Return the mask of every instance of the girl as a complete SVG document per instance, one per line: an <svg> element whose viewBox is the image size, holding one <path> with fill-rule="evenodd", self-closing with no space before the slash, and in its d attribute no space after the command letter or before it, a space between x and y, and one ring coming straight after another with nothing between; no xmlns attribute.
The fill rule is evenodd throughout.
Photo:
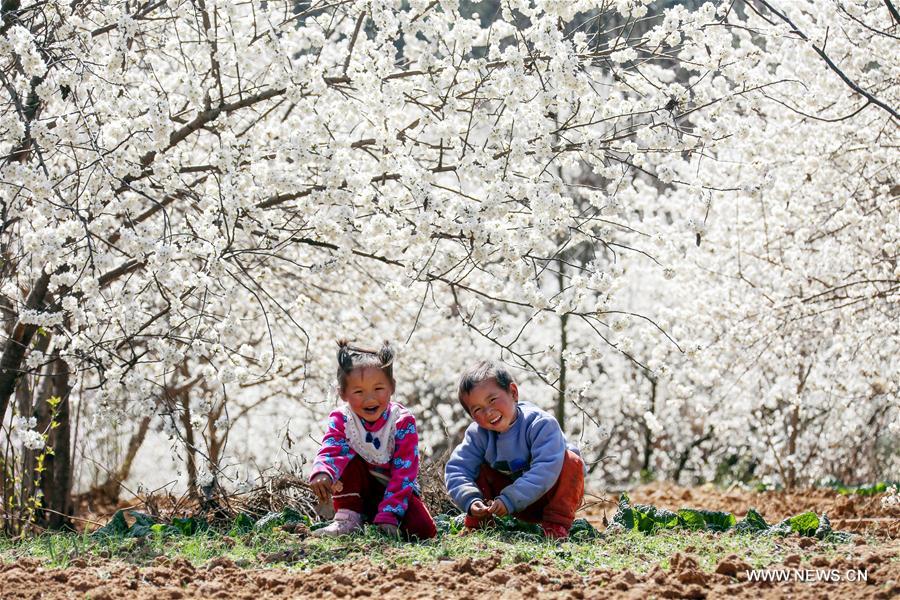
<svg viewBox="0 0 900 600"><path fill-rule="evenodd" d="M419 496L417 435L414 416L404 407L390 399L396 387L393 372L393 351L387 342L377 351L351 346L342 339L338 344L338 392L346 404L330 414L328 428L313 465L310 484L320 503L332 499L336 513L333 523L315 531L315 535L326 536L345 535L361 529L364 521L374 522L383 532L395 537L401 531L407 535L425 539L435 537L436 531L434 521Z"/></svg>

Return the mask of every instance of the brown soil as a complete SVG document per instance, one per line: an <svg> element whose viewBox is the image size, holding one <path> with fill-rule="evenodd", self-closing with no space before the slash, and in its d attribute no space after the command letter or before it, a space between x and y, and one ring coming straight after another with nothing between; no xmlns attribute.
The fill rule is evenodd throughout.
<svg viewBox="0 0 900 600"><path fill-rule="evenodd" d="M183 560L159 560L155 566L140 568L120 563L106 562L80 568L45 570L36 561L24 559L12 564L0 564L0 597L5 599L90 598L94 600L133 599L244 598L251 600L291 597L342 598L350 597L407 598L578 598L785 598L809 599L830 598L893 598L900 594L900 563L896 560L898 548L854 551L835 559L817 557L802 565L798 556L790 556L780 568L817 569L834 573L842 579L847 570L866 569L868 581L764 583L746 581L748 565L735 555L722 560L712 574L701 570L695 556L678 554L671 558L669 571L656 567L644 574L600 569L582 574L557 570L539 565L520 564L500 567L498 560L457 560L413 567L389 567L368 562L345 565L327 565L305 573L280 569L243 569L220 557L200 569Z"/></svg>

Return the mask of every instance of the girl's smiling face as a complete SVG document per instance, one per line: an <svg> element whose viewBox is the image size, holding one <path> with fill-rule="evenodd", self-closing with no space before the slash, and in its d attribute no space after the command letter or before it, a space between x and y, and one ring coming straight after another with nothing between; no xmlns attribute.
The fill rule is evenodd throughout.
<svg viewBox="0 0 900 600"><path fill-rule="evenodd" d="M504 390L493 378L477 384L464 398L464 402L471 416L479 426L485 429L502 433L508 430L515 420L517 416L516 404L518 399L518 391L515 383L510 383L508 390Z"/></svg>
<svg viewBox="0 0 900 600"><path fill-rule="evenodd" d="M346 375L346 384L340 395L349 405L352 411L367 422L376 422L387 408L394 389L393 385L383 370L377 367L371 366L354 369Z"/></svg>

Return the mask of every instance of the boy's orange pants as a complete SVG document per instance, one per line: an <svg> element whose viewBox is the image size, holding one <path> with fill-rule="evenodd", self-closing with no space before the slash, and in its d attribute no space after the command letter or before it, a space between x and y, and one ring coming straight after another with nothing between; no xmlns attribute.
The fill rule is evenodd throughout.
<svg viewBox="0 0 900 600"><path fill-rule="evenodd" d="M580 456L571 450L567 450L561 473L555 484L541 497L523 510L512 515L527 522L538 523L549 523L561 525L568 530L571 526L577 510L582 504L584 492L584 463ZM513 478L494 469L487 464L483 464L476 479L476 484L482 493L484 498L488 502L500 495L505 487L513 483ZM481 526L481 520L471 515L465 515L465 527L476 528Z"/></svg>

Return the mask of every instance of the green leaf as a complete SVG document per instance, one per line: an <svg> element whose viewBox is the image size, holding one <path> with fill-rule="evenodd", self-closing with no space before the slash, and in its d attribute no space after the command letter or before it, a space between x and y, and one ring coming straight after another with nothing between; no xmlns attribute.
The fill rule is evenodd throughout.
<svg viewBox="0 0 900 600"><path fill-rule="evenodd" d="M623 492L620 497L617 513L613 517L612 522L619 525L628 530L634 529L634 514L629 502L629 498L627 494Z"/></svg>
<svg viewBox="0 0 900 600"><path fill-rule="evenodd" d="M652 506L638 504L630 507L628 494L623 493L620 497L618 512L613 516L613 523L617 523L626 529L650 533L659 529L673 528L679 525L678 515L670 511Z"/></svg>
<svg viewBox="0 0 900 600"><path fill-rule="evenodd" d="M576 540L589 540L599 538L600 534L595 527L585 519L580 518L574 520L569 532L569 537Z"/></svg>
<svg viewBox="0 0 900 600"><path fill-rule="evenodd" d="M444 513L442 513L434 516L434 521L437 529L445 533L449 530L450 516Z"/></svg>
<svg viewBox="0 0 900 600"><path fill-rule="evenodd" d="M700 515L703 517L707 530L722 532L734 528L737 522L733 514L728 512L718 511L699 510Z"/></svg>
<svg viewBox="0 0 900 600"><path fill-rule="evenodd" d="M820 540L824 540L826 537L832 533L832 528L831 523L826 514L824 512L820 518L818 527L816 529L813 535Z"/></svg>
<svg viewBox="0 0 900 600"><path fill-rule="evenodd" d="M512 533L522 533L543 536L543 531L539 524L527 522L512 516L495 517L498 529Z"/></svg>
<svg viewBox="0 0 900 600"><path fill-rule="evenodd" d="M655 531L658 529L669 529L677 527L679 523L677 514L669 510L657 508L651 505L645 505L637 504L632 507L634 514L634 529L647 533Z"/></svg>
<svg viewBox="0 0 900 600"><path fill-rule="evenodd" d="M820 539L837 540L849 540L849 534L833 531L827 516L823 514L821 518L811 511L792 516L773 526L769 525L756 509L750 508L739 524L732 513L684 508L675 513L649 505L630 505L627 494L621 494L618 510L611 521L627 529L650 533L663 529L682 527L694 530L703 530L720 532L734 529L739 532L778 536L784 536L795 533L801 536L815 536Z"/></svg>
<svg viewBox="0 0 900 600"><path fill-rule="evenodd" d="M455 534L459 532L464 525L464 515L451 515L446 513L442 513L435 516L434 518L436 527L439 533L444 534Z"/></svg>
<svg viewBox="0 0 900 600"><path fill-rule="evenodd" d="M257 531L265 531L281 525L284 523L284 518L280 512L270 512L264 516L255 523L254 528Z"/></svg>
<svg viewBox="0 0 900 600"><path fill-rule="evenodd" d="M135 525L151 526L157 523L157 519L150 515L137 511L129 511L130 515L135 518Z"/></svg>
<svg viewBox="0 0 900 600"><path fill-rule="evenodd" d="M677 513L683 527L693 530L698 530L705 529L706 525L704 517L699 510L691 509L680 509Z"/></svg>
<svg viewBox="0 0 900 600"><path fill-rule="evenodd" d="M736 525L736 531L749 533L754 532L764 532L768 530L770 526L756 509L752 508L748 510L747 514L741 522Z"/></svg>
<svg viewBox="0 0 900 600"><path fill-rule="evenodd" d="M788 533L792 532L804 536L813 536L820 525L819 517L813 512L810 511L787 518L776 526L776 529L783 530L786 526Z"/></svg>
<svg viewBox="0 0 900 600"><path fill-rule="evenodd" d="M290 507L285 507L281 513L283 519L283 523L292 523L296 524L299 523L306 524L307 518L296 510Z"/></svg>
<svg viewBox="0 0 900 600"><path fill-rule="evenodd" d="M307 524L309 520L296 510L290 507L286 507L280 512L271 512L262 517L253 527L258 531L268 530L275 527L279 527L287 523L302 524ZM311 530L319 527L311 526Z"/></svg>
<svg viewBox="0 0 900 600"><path fill-rule="evenodd" d="M91 534L94 537L117 536L125 536L130 530L125 518L125 510L118 510L110 521L105 525Z"/></svg>
<svg viewBox="0 0 900 600"><path fill-rule="evenodd" d="M232 531L240 533L246 533L250 531L254 528L254 523L253 519L244 513L240 513L235 519L232 526Z"/></svg>
<svg viewBox="0 0 900 600"><path fill-rule="evenodd" d="M139 538L148 536L152 534L154 526L140 525L135 524L128 532L127 537L135 538Z"/></svg>
<svg viewBox="0 0 900 600"><path fill-rule="evenodd" d="M188 518L173 518L171 524L174 527L183 535L190 536L197 532L197 523L196 518L190 517Z"/></svg>

